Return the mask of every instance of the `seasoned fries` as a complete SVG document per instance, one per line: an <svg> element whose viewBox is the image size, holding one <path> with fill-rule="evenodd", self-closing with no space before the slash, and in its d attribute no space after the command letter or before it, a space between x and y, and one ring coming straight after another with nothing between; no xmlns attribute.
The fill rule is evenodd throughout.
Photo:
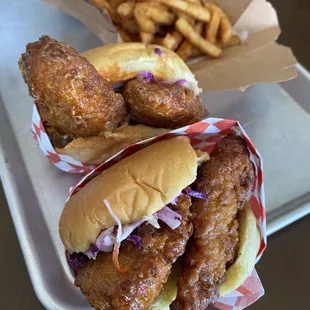
<svg viewBox="0 0 310 310"><path fill-rule="evenodd" d="M212 11L212 14L211 19L206 29L206 40L213 44L215 44L217 40L217 35L219 30L221 19L221 14L217 11Z"/></svg>
<svg viewBox="0 0 310 310"><path fill-rule="evenodd" d="M194 48L189 40L184 40L180 47L178 48L177 53L182 59L186 61L187 60L193 55L193 50ZM203 24L202 22L198 22L194 27L194 29L197 34L201 34L203 29Z"/></svg>
<svg viewBox="0 0 310 310"><path fill-rule="evenodd" d="M198 21L209 22L210 18L210 11L203 7L199 5L194 3L190 3L182 0L156 0L174 9L176 9L198 20Z"/></svg>
<svg viewBox="0 0 310 310"><path fill-rule="evenodd" d="M203 55L207 55L213 58L219 57L223 54L223 49L242 44L240 37L233 35L231 23L227 15L220 6L208 0L90 0L97 6L107 11L115 26L116 30L124 42L142 42L146 44L155 44L163 46L175 52L185 61L193 57L198 57Z"/></svg>
<svg viewBox="0 0 310 310"><path fill-rule="evenodd" d="M225 44L229 41L232 35L232 27L230 22L227 16L226 15L222 15L220 23L220 38L222 43Z"/></svg>
<svg viewBox="0 0 310 310"><path fill-rule="evenodd" d="M163 46L173 51L176 50L180 43L182 42L183 38L182 34L179 32L175 30L171 33L169 33L164 37L163 42Z"/></svg>
<svg viewBox="0 0 310 310"><path fill-rule="evenodd" d="M147 16L156 23L158 23L164 25L171 25L173 24L175 20L175 16L174 14L167 11L166 7L156 3L149 3L152 4L156 4L156 7L155 5L149 6L146 12Z"/></svg>
<svg viewBox="0 0 310 310"><path fill-rule="evenodd" d="M218 57L222 54L222 50L215 45L214 45L207 41L203 39L203 37L195 32L194 28L187 22L187 20L181 17L177 20L175 25L178 31L182 33L185 38L189 41L196 47L202 51L206 54L212 57Z"/></svg>
<svg viewBox="0 0 310 310"><path fill-rule="evenodd" d="M128 18L132 18L134 14L135 4L135 2L133 1L129 1L121 4L117 7L117 12L121 17Z"/></svg>
<svg viewBox="0 0 310 310"><path fill-rule="evenodd" d="M221 43L224 44L228 43L232 35L232 27L228 17L227 16L222 10L219 6L214 3L211 3L204 1L204 6L210 10L211 10L214 17L214 15L218 16L216 18L220 17L220 23L219 25L220 31L219 35ZM212 26L215 27L215 25ZM216 42L211 42L214 43Z"/></svg>
<svg viewBox="0 0 310 310"><path fill-rule="evenodd" d="M148 4L146 3L137 3L135 8L134 11L134 15L139 26L142 32L144 32L154 34L155 32L155 24L147 15L148 8Z"/></svg>
<svg viewBox="0 0 310 310"><path fill-rule="evenodd" d="M239 45L242 43L240 38L236 35L232 35L227 43L224 44L220 42L217 45L221 48L226 48L234 46Z"/></svg>
<svg viewBox="0 0 310 310"><path fill-rule="evenodd" d="M154 38L154 35L152 33L144 32L140 32L141 43L142 42L146 44L151 44Z"/></svg>

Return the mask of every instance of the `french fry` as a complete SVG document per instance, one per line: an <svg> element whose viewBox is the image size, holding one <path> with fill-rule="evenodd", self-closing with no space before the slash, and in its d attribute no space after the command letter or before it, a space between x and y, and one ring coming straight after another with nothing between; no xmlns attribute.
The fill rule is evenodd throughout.
<svg viewBox="0 0 310 310"><path fill-rule="evenodd" d="M203 23L201 22L197 22L194 26L194 28L195 32L201 35L203 30Z"/></svg>
<svg viewBox="0 0 310 310"><path fill-rule="evenodd" d="M221 18L220 25L220 39L223 44L224 44L228 43L232 35L232 27L229 19L228 19L227 15L223 14Z"/></svg>
<svg viewBox="0 0 310 310"><path fill-rule="evenodd" d="M184 40L180 47L178 48L177 53L184 61L188 60L192 55L193 49L194 48L191 43L187 40ZM197 34L201 34L203 29L203 23L201 22L199 22L195 24L194 29Z"/></svg>
<svg viewBox="0 0 310 310"><path fill-rule="evenodd" d="M238 45L241 45L242 41L241 41L240 37L239 37L236 35L232 35L227 43L224 44L220 42L217 45L221 48L226 48Z"/></svg>
<svg viewBox="0 0 310 310"><path fill-rule="evenodd" d="M232 29L231 24L227 16L220 7L216 4L207 0L90 0L99 7L107 11L121 37L124 42L141 41L146 44L152 43L163 46L176 52L182 59L186 60L190 58L199 56L204 53L212 57L219 57L222 53L222 48L233 46L240 44L239 37L232 35ZM173 26L174 30L169 27L164 26Z"/></svg>
<svg viewBox="0 0 310 310"><path fill-rule="evenodd" d="M169 7L176 9L196 19L196 20L205 22L209 22L211 16L209 10L203 7L198 4L191 3L180 0L155 0L157 1L164 4Z"/></svg>
<svg viewBox="0 0 310 310"><path fill-rule="evenodd" d="M171 33L169 33L164 37L163 42L163 46L173 51L177 49L178 45L179 46L183 39L183 37L181 33L175 30Z"/></svg>
<svg viewBox="0 0 310 310"><path fill-rule="evenodd" d="M154 38L154 35L150 33L146 32L140 32L140 36L141 40L144 44L151 44Z"/></svg>
<svg viewBox="0 0 310 310"><path fill-rule="evenodd" d="M132 36L127 32L122 29L121 27L117 26L115 26L116 31L118 32L123 42L132 42L133 40Z"/></svg>
<svg viewBox="0 0 310 310"><path fill-rule="evenodd" d="M189 16L184 13L180 12L178 12L176 13L178 17L182 17L188 21L191 26L192 24L192 27L195 23L195 19Z"/></svg>
<svg viewBox="0 0 310 310"><path fill-rule="evenodd" d="M158 4L160 5L154 6L149 6L147 11L146 13L148 17L156 23L157 23L165 25L171 25L174 23L175 19L175 15L172 13L168 12L167 8L165 6ZM152 4L151 2L149 5ZM156 4L158 3L153 3Z"/></svg>
<svg viewBox="0 0 310 310"><path fill-rule="evenodd" d="M153 34L155 33L156 29L154 22L149 18L147 16L148 3L137 3L135 8L134 11L134 15L137 22L141 30L141 32L145 32Z"/></svg>
<svg viewBox="0 0 310 310"><path fill-rule="evenodd" d="M208 9L214 13L217 12L221 16L220 20L219 31L219 36L221 43L226 44L230 39L232 35L232 27L229 19L222 9L217 5L215 3L211 3L206 1L204 1L204 7Z"/></svg>
<svg viewBox="0 0 310 310"><path fill-rule="evenodd" d="M202 0L204 7L210 10L211 11L217 11L221 14L223 13L222 9L215 3L210 2L205 0Z"/></svg>
<svg viewBox="0 0 310 310"><path fill-rule="evenodd" d="M184 60L185 61L189 59L191 57L192 53L192 45L188 40L184 40L183 42L177 50L176 52L178 56Z"/></svg>
<svg viewBox="0 0 310 310"><path fill-rule="evenodd" d="M219 30L221 18L221 14L217 10L213 10L212 13L210 21L207 25L206 32L206 40L213 44L215 44L217 40L217 35Z"/></svg>
<svg viewBox="0 0 310 310"><path fill-rule="evenodd" d="M122 3L117 7L117 12L121 17L128 18L133 18L135 6L135 2L131 1L126 2Z"/></svg>
<svg viewBox="0 0 310 310"><path fill-rule="evenodd" d="M177 30L189 41L195 46L205 53L206 54L212 57L218 57L222 54L222 50L218 47L217 46L212 44L205 40L204 39L201 35L197 34L192 26L188 23L186 19L182 18L178 18L178 19L175 24Z"/></svg>

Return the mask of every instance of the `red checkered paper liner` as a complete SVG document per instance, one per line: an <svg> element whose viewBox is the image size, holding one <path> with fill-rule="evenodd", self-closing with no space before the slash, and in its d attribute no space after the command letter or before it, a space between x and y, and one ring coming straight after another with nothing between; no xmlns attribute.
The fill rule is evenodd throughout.
<svg viewBox="0 0 310 310"><path fill-rule="evenodd" d="M242 127L237 121L214 118L209 118L199 122L164 134L160 136L148 139L135 144L123 150L102 164L98 166L81 180L77 185L70 190L70 194L68 199L86 185L90 180L101 172L107 169L122 159L132 154L148 145L160 140L170 138L174 136L183 135L190 137L192 146L197 149L210 153L217 142L230 133L234 133L243 137L247 144L250 154L250 158L255 167L255 178L253 188L249 197L249 203L254 213L257 220L257 226L259 229L261 237L261 245L257 257L258 262L266 246L266 219L262 159L256 148L247 135ZM264 295L264 289L258 276L254 268L252 273L244 283L233 292L227 296L220 298L213 306L223 310L233 310L242 309L248 306Z"/></svg>
<svg viewBox="0 0 310 310"><path fill-rule="evenodd" d="M36 105L34 105L33 108L31 130L32 134L34 138L38 143L40 148L43 153L48 159L50 162L60 169L66 172L71 173L87 173L93 170L95 166L88 164L84 164L76 160L69 156L58 153L53 146L48 136L44 127L37 109Z"/></svg>

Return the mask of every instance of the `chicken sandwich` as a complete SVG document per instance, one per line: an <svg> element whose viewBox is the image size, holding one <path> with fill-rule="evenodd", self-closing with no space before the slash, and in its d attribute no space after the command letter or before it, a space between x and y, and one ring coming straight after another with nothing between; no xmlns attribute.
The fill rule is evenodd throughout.
<svg viewBox="0 0 310 310"><path fill-rule="evenodd" d="M97 309L170 309L190 309L195 310L204 309L220 297L231 292L241 284L252 272L260 243L260 238L254 214L246 203L246 196L252 187L254 171L245 142L239 136L229 135L219 141L210 155L193 149L189 137L177 137L157 142L123 159L92 179L68 199L61 216L59 226L60 237L67 251L67 260L75 275L75 286L79 287L91 305Z"/></svg>

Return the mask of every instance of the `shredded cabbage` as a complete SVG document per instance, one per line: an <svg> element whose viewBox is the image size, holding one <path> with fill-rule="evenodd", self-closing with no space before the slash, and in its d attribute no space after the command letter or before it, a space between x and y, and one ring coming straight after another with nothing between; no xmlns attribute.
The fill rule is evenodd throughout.
<svg viewBox="0 0 310 310"><path fill-rule="evenodd" d="M141 72L137 75L140 77L154 81L155 81L163 85L184 85L187 81L188 80L182 79L173 82L165 81L156 79L152 73L148 71L144 71L146 72ZM116 92L120 92L124 87L125 83L125 81L121 81L116 83L115 82L112 86L113 88Z"/></svg>
<svg viewBox="0 0 310 310"><path fill-rule="evenodd" d="M138 249L140 249L142 245L142 237L137 235L132 234L126 239L129 241L134 243Z"/></svg>
<svg viewBox="0 0 310 310"><path fill-rule="evenodd" d="M208 197L206 193L192 190L190 189L185 189L181 192L184 194L192 197L201 199L206 200L208 200Z"/></svg>
<svg viewBox="0 0 310 310"><path fill-rule="evenodd" d="M185 79L181 79L174 82L163 81L161 80L156 79L152 73L148 71L144 71L146 72L141 72L137 75L145 79L149 79L150 80L155 81L163 85L182 85L186 83L187 81Z"/></svg>
<svg viewBox="0 0 310 310"><path fill-rule="evenodd" d="M160 230L160 226L157 219L159 219L168 225L173 230L177 228L181 223L182 216L168 207L169 206L165 206L160 210L154 214L145 216L141 219L131 224L126 225L122 225L121 221L113 211L108 201L104 199L103 202L113 219L115 220L117 228L113 226L102 231L88 250L82 253L66 253L68 264L75 273L77 269L88 261L88 259L96 259L98 253L102 251L105 252L113 252L113 262L118 270L122 272L128 271L125 269L121 269L119 265L118 258L119 250L121 242L126 239L134 243L139 249L142 245L142 239L140 236L132 234L133 231L141 225L146 222ZM206 193L196 191L189 189L185 189L169 203L175 206L178 202L178 200L181 196L186 195L197 198L207 200L208 198Z"/></svg>
<svg viewBox="0 0 310 310"><path fill-rule="evenodd" d="M162 57L166 56L166 53L162 52L160 48L155 48L154 51L158 56Z"/></svg>
<svg viewBox="0 0 310 310"><path fill-rule="evenodd" d="M70 254L67 250L66 253L66 258L68 263L70 267L73 271L75 274L78 269L79 268L87 262L88 260L87 256L82 253L74 253Z"/></svg>
<svg viewBox="0 0 310 310"><path fill-rule="evenodd" d="M170 209L169 207L165 206L162 209L156 213L156 217L160 219L166 223L172 230L176 229L181 223L182 216L180 215L176 212Z"/></svg>
<svg viewBox="0 0 310 310"><path fill-rule="evenodd" d="M117 224L117 232L115 236L114 230L115 232L114 226L107 229L103 230L97 238L94 244L86 251L83 253L90 259L96 259L97 254L102 251L105 252L112 252L114 247L116 243L120 244L124 240L128 240L132 241L131 235L134 230L144 223L147 222L159 230L160 226L157 219L159 219L166 223L170 228L174 230L179 226L181 222L182 216L176 212L172 210L167 206L165 206L160 210L153 215L148 215L137 221L131 224L123 225L119 219L113 211L108 201L103 199L103 201L110 214ZM176 205L179 199L182 195L186 195L197 198L207 200L208 198L206 194L202 192L195 191L190 189L184 189L181 194L176 197L170 202L172 205Z"/></svg>

